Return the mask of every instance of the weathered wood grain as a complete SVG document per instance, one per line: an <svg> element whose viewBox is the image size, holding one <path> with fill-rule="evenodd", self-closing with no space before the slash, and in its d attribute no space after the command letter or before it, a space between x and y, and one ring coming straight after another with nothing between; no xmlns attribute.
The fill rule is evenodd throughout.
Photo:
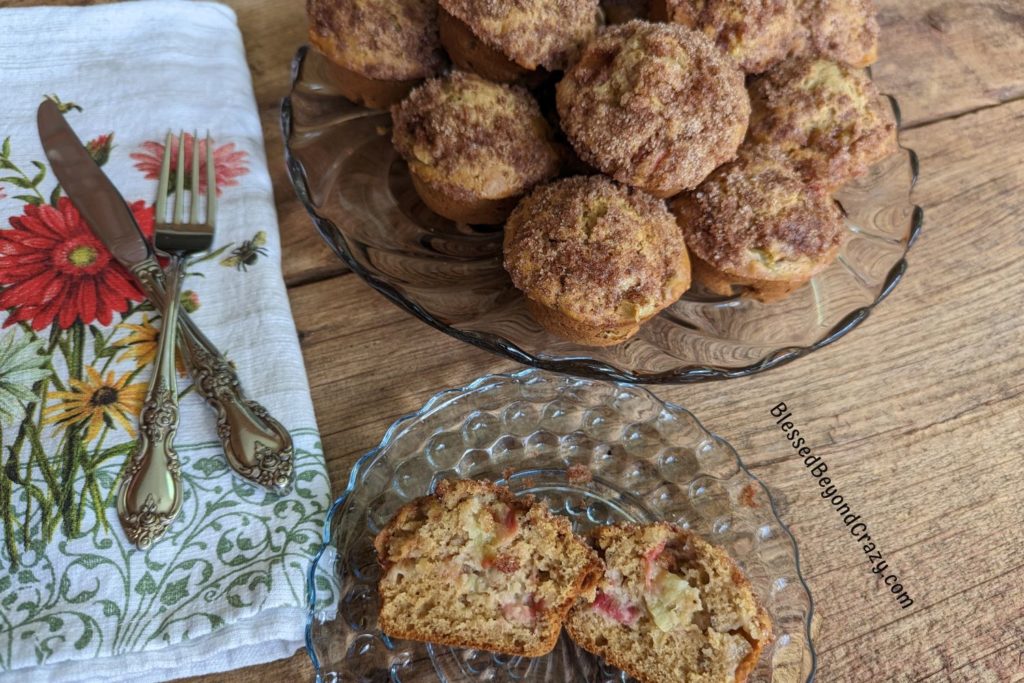
<svg viewBox="0 0 1024 683"><path fill-rule="evenodd" d="M986 106L995 105L1024 96L1024 4L1017 0L994 0L987 2L964 2L960 0L877 0L882 28L881 60L874 68L874 73L883 89L898 96L903 107L905 123L912 125L938 120Z"/></svg>

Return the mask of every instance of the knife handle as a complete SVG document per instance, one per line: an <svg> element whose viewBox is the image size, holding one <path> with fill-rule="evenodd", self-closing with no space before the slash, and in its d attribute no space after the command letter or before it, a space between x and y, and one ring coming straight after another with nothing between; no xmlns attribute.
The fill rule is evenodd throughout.
<svg viewBox="0 0 1024 683"><path fill-rule="evenodd" d="M191 371L196 389L216 412L218 425L217 431L229 466L242 477L279 494L289 491L294 481L294 448L291 436L281 423L270 415L262 405L245 397L234 367L209 339L204 335L184 311L178 317L178 343L184 359ZM164 274L156 260L149 260L134 268L137 277L150 299L161 307L165 298Z"/></svg>
<svg viewBox="0 0 1024 683"><path fill-rule="evenodd" d="M178 297L169 297L163 312L164 326L161 331L153 372L139 421L139 437L118 491L117 504L118 515L126 535L139 549L144 550L164 534L180 511L182 502L181 472L179 458L173 444L179 421L178 397L175 373L175 329L179 305ZM171 278L173 291L177 291L177 284L180 280L180 262L175 260Z"/></svg>

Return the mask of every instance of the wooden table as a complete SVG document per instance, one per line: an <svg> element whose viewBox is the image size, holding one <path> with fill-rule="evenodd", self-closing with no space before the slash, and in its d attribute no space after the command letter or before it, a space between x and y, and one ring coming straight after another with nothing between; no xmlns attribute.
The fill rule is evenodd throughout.
<svg viewBox="0 0 1024 683"><path fill-rule="evenodd" d="M863 326L835 345L769 374L727 382L656 390L659 395L691 408L709 428L730 440L753 471L779 494L800 547L804 570L816 602L819 681L961 681L965 683L1024 681L1024 510L1018 488L1024 463L1024 145L1024 1L881 0L882 58L874 72L883 90L898 96L904 112L903 143L919 152L923 173L914 199L926 210L925 232L911 253L909 276ZM284 270L304 351L333 487L339 491L355 458L375 444L389 424L441 388L462 385L483 374L517 369L515 364L453 340L401 312L344 269L320 241L286 179L278 120L279 101L287 92L289 58L304 39L303 3L298 0L227 0L239 14L264 126L284 245ZM802 430L870 527L871 533L915 603L903 610L869 569L867 557L840 522L768 413L780 400L787 402ZM194 680L232 682L310 680L313 673L304 652L272 664ZM4 5L53 4L53 0L5 0Z"/></svg>

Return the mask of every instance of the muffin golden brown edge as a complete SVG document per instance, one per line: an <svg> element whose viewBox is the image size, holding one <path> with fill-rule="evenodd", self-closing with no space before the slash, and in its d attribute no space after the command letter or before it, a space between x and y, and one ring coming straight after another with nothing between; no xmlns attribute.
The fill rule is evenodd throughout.
<svg viewBox="0 0 1024 683"><path fill-rule="evenodd" d="M509 82L524 80L532 82L543 78L544 74L565 69L597 31L600 15L598 0L521 0L514 2L503 0L439 0L441 40L456 65L496 81Z"/></svg>
<svg viewBox="0 0 1024 683"><path fill-rule="evenodd" d="M523 194L537 184L557 176L562 158L553 139L553 133L531 94L523 88L490 82L474 74L456 71L444 77L430 80L393 108L393 141L396 149L408 163L414 185L424 202L435 212L452 220L470 223L494 224L503 222Z"/></svg>
<svg viewBox="0 0 1024 683"><path fill-rule="evenodd" d="M672 202L672 209L684 234L693 264L694 280L716 294L730 296L736 286L760 301L775 301L786 297L833 262L847 233L842 212L829 195L806 184L784 159L745 148L737 160L718 168L696 191L681 195Z"/></svg>
<svg viewBox="0 0 1024 683"><path fill-rule="evenodd" d="M447 63L438 34L436 0L307 0L306 8L309 21L309 39L313 46L328 59L330 77L343 95L350 100L372 108L385 108L400 100L422 80L440 73Z"/></svg>
<svg viewBox="0 0 1024 683"><path fill-rule="evenodd" d="M586 345L605 346L621 343L636 334L642 324L678 299L690 285L689 259L681 232L662 201L601 176L577 176L538 187L520 203L506 224L504 242L504 264L515 286L524 293L529 310L541 325L558 336Z"/></svg>

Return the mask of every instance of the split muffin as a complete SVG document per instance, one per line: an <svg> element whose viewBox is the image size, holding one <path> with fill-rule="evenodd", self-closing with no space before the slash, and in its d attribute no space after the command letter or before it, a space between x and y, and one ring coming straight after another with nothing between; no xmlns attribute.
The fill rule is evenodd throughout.
<svg viewBox="0 0 1024 683"><path fill-rule="evenodd" d="M454 72L447 76L428 81L392 110L394 146L407 162L415 188L425 203L435 212L452 220L470 223L495 224L503 222L526 190L557 175L561 159L552 131L535 100L525 89L490 82L474 74Z"/></svg>
<svg viewBox="0 0 1024 683"><path fill-rule="evenodd" d="M383 574L378 586L382 602L379 619L381 630L389 636L525 656L541 656L553 650L567 612L581 595L591 597L602 566L594 550L573 534L569 519L551 514L547 507L530 497L517 498L508 489L486 481L448 480L439 483L433 495L417 499L402 508L374 540Z"/></svg>
<svg viewBox="0 0 1024 683"><path fill-rule="evenodd" d="M554 3L547 0L439 0L441 40L456 65L496 81L538 80L546 72L564 70L576 56L585 43L593 37L598 27L600 18L598 0L560 0Z"/></svg>
<svg viewBox="0 0 1024 683"><path fill-rule="evenodd" d="M803 42L803 33L797 11L796 0L652 0L652 15L657 19L674 22L703 32L725 53L734 59L746 73L761 73L800 49Z"/></svg>
<svg viewBox="0 0 1024 683"><path fill-rule="evenodd" d="M678 25L649 23L638 20L609 28L587 46L581 57L557 86L557 108L563 128L581 159L615 179L663 198L697 186L713 169L734 157L748 127L750 105L742 72L702 34Z"/></svg>
<svg viewBox="0 0 1024 683"><path fill-rule="evenodd" d="M385 108L400 100L416 85L426 78L439 74L447 63L439 38L436 0L307 0L307 14L310 22L309 38L314 47L329 60L329 74L341 93L350 100L373 108Z"/></svg>
<svg viewBox="0 0 1024 683"><path fill-rule="evenodd" d="M801 21L807 32L807 51L811 54L861 68L869 66L877 60L880 29L877 19L877 11L874 0L798 0Z"/></svg>
<svg viewBox="0 0 1024 683"><path fill-rule="evenodd" d="M641 683L664 683L670 681L699 681L703 683L744 683L756 664L765 645L772 640L770 619L755 597L749 582L724 549L714 546L693 533L666 522L643 525L623 524L599 528L594 532L593 541L606 566L594 600L581 599L572 610L566 623L567 632L578 645L620 668Z"/></svg>
<svg viewBox="0 0 1024 683"><path fill-rule="evenodd" d="M750 88L753 110L749 138L751 144L776 150L786 156L806 181L827 191L834 191L843 184L866 173L871 165L898 151L896 122L891 106L878 92L873 82L864 71L826 60L802 58L786 61L755 81Z"/></svg>
<svg viewBox="0 0 1024 683"><path fill-rule="evenodd" d="M830 196L806 184L783 158L744 150L737 160L718 169L695 191L681 196L674 201L672 207L689 247L695 281L714 293L726 296L735 294L735 288L761 301L774 301L784 298L831 264L837 256L846 233L842 212Z"/></svg>
<svg viewBox="0 0 1024 683"><path fill-rule="evenodd" d="M690 287L689 260L682 234L663 202L641 191L624 186L602 176L577 176L538 187L519 204L506 223L504 241L504 264L515 286L524 294L530 312L541 325L556 335L584 345L605 346L621 343L636 334L643 323L674 302Z"/></svg>

